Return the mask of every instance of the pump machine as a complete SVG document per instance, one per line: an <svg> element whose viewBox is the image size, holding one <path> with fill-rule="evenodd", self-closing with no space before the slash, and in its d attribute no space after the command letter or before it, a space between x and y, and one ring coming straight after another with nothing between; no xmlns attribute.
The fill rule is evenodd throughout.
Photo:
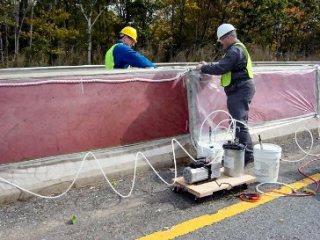
<svg viewBox="0 0 320 240"><path fill-rule="evenodd" d="M203 156L196 159L196 162L193 162L187 167L183 170L183 175L184 181L188 184L192 184L201 182L214 180L220 177L222 170L221 168L224 167L223 173L227 176L234 177L238 177L242 175L244 171L244 153L245 147L241 144L240 144L236 138L234 141L229 141L221 146L212 144L198 144L200 145L197 149L197 156Z"/></svg>

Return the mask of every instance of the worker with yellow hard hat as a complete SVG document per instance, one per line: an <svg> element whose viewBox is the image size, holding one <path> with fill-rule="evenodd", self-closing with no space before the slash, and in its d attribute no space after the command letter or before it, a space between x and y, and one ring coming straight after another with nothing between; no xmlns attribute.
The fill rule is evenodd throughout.
<svg viewBox="0 0 320 240"><path fill-rule="evenodd" d="M224 50L225 50L225 54L219 62L214 64L212 63L201 62L196 68L202 72L200 73L215 75L221 75L221 84L227 96L227 107L230 114L236 120L236 131L235 135L239 140L239 142L246 146L245 153L245 162L247 163L253 161L252 141L247 127L249 111L249 106L255 93L255 84L254 86L251 58L244 44L239 41L237 37L236 29L232 24L224 23L217 28L217 40L221 43Z"/></svg>
<svg viewBox="0 0 320 240"><path fill-rule="evenodd" d="M129 67L148 68L157 66L144 56L131 48L137 43L138 36L136 29L130 26L125 26L120 32L119 40L108 50L105 56L105 65L106 69L113 69L117 68L124 69Z"/></svg>

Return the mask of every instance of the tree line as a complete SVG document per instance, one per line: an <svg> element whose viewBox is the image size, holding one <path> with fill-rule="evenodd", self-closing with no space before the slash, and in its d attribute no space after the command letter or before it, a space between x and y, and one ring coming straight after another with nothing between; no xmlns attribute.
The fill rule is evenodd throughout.
<svg viewBox="0 0 320 240"><path fill-rule="evenodd" d="M254 61L281 60L314 60L319 59L320 49L320 0L172 0L12 0L8 1L0 0L0 67L10 67L103 64L105 52L111 47L117 38L120 30L127 24L137 28L139 37L136 49L155 62L200 61L215 61L221 53L221 49L216 41L216 29L221 23L226 22L232 23L237 29L239 39L247 45Z"/></svg>

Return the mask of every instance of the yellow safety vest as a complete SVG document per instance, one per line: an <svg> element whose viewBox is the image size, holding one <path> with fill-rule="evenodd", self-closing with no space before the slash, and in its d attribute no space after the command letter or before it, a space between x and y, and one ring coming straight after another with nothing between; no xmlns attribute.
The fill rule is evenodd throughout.
<svg viewBox="0 0 320 240"><path fill-rule="evenodd" d="M117 46L119 44L123 44L121 43L116 43L118 44L114 44L107 52L105 56L105 67L107 70L111 70L114 69L115 61L114 63L113 51L116 45ZM132 66L128 65L127 69L132 68L130 67Z"/></svg>
<svg viewBox="0 0 320 240"><path fill-rule="evenodd" d="M246 58L247 62L246 67L246 69L248 73L249 78L251 79L253 78L252 63L251 58L245 46L240 42L238 42L234 45L240 46L243 51L244 51ZM221 86L226 87L230 85L231 81L231 71L229 71L221 76L221 82L220 80Z"/></svg>
<svg viewBox="0 0 320 240"><path fill-rule="evenodd" d="M114 69L114 63L115 65L114 61L113 52L115 46L119 44L118 42L118 44L114 44L107 52L105 56L105 68L109 70Z"/></svg>

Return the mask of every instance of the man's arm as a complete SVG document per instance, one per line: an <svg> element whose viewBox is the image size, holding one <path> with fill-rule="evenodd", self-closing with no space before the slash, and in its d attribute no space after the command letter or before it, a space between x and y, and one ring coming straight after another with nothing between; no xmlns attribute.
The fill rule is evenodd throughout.
<svg viewBox="0 0 320 240"><path fill-rule="evenodd" d="M146 68L151 67L155 67L157 66L148 59L146 57L127 46L122 44L120 46L119 44L115 50L115 53L116 57L114 58L120 57L118 58L122 60L121 61L126 63L126 65L129 65L133 67Z"/></svg>
<svg viewBox="0 0 320 240"><path fill-rule="evenodd" d="M238 54L232 49L231 51L227 51L226 55L216 64L207 64L202 66L201 68L201 72L206 74L217 75L221 75L232 70L236 64L239 58Z"/></svg>

